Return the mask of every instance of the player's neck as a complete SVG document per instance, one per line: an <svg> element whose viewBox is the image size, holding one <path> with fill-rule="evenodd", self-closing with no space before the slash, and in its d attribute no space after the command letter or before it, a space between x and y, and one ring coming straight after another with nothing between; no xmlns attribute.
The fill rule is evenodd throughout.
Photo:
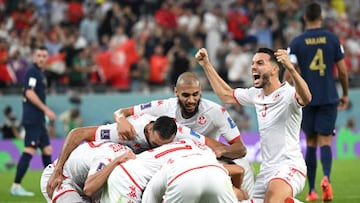
<svg viewBox="0 0 360 203"><path fill-rule="evenodd" d="M308 30L313 29L317 29L321 28L321 21L317 21L313 22L307 22L306 27Z"/></svg>

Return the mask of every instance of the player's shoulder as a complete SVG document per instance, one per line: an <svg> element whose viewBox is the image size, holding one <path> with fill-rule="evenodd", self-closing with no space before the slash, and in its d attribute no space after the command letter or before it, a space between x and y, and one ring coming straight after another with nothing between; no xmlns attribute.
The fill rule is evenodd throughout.
<svg viewBox="0 0 360 203"><path fill-rule="evenodd" d="M211 100L203 98L201 98L199 105L199 109L200 111L204 111L207 112L205 111L216 110L214 111L219 110L220 110L224 107L223 106Z"/></svg>

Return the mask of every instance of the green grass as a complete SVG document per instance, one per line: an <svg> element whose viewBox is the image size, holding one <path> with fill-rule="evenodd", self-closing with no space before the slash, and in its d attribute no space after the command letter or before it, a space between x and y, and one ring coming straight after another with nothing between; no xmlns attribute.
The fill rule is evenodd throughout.
<svg viewBox="0 0 360 203"><path fill-rule="evenodd" d="M334 160L333 164L332 179L332 184L334 191L334 199L332 203L360 203L360 176L358 172L360 165L360 159L355 159L353 160ZM41 171L28 171L23 181L22 185L27 189L37 194L33 197L14 197L9 194L9 190L15 175L15 171L14 169L10 171L0 172L0 203L36 203L45 202L42 195L40 191L40 181ZM322 179L321 165L322 164L318 163L318 168L316 184L318 186L320 183L321 177ZM307 184L305 188L297 197L299 200L304 201L308 190ZM254 164L256 170L258 170L259 164ZM319 195L321 195L320 188L318 187Z"/></svg>

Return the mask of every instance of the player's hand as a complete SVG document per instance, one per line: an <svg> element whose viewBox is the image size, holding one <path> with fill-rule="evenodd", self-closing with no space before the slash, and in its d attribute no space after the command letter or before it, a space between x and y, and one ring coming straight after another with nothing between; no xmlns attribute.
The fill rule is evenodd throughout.
<svg viewBox="0 0 360 203"><path fill-rule="evenodd" d="M129 149L127 152L122 155L118 157L113 161L115 161L119 164L127 161L128 160L133 159L137 158L136 157L135 153L131 150Z"/></svg>
<svg viewBox="0 0 360 203"><path fill-rule="evenodd" d="M201 50L200 48L196 54L195 53L195 58L200 65L203 66L205 66L208 62L209 64L209 60L207 50L205 48L201 48Z"/></svg>
<svg viewBox="0 0 360 203"><path fill-rule="evenodd" d="M52 111L50 109L46 109L44 113L45 113L45 114L49 119L51 121L55 121L56 117L56 114Z"/></svg>
<svg viewBox="0 0 360 203"><path fill-rule="evenodd" d="M47 183L47 185L46 190L48 195L50 199L52 199L53 193L57 187L61 185L63 180L62 171L60 171L54 170L53 174L50 177Z"/></svg>
<svg viewBox="0 0 360 203"><path fill-rule="evenodd" d="M340 101L338 106L338 110L344 110L348 108L349 104L349 100L347 96L342 96L341 98L340 96Z"/></svg>
<svg viewBox="0 0 360 203"><path fill-rule="evenodd" d="M214 147L213 150L217 158L220 158L221 157L225 154L227 146L221 146L217 147Z"/></svg>
<svg viewBox="0 0 360 203"><path fill-rule="evenodd" d="M126 141L129 140L133 140L137 134L133 126L127 119L123 117L118 117L120 118L116 118L117 127L118 135L121 141L122 140Z"/></svg>
<svg viewBox="0 0 360 203"><path fill-rule="evenodd" d="M284 68L289 70L291 69L295 70L295 68L291 62L289 58L288 51L284 49L278 49L274 54L278 62L284 65Z"/></svg>

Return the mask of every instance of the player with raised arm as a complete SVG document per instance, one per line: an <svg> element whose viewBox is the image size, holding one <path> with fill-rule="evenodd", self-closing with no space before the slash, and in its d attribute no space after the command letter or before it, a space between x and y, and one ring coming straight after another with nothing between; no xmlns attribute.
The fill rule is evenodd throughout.
<svg viewBox="0 0 360 203"><path fill-rule="evenodd" d="M195 57L200 65L202 66L214 91L223 103L254 106L256 110L260 136L261 150L262 160L259 173L256 177L254 189L252 196L255 202L285 202L286 199L293 199L296 195L302 191L305 184L306 174L306 166L300 148L300 128L302 116L301 108L311 101L311 93L306 83L298 73L290 61L286 50L280 49L275 52L267 48L260 48L253 57L251 67L254 86L250 88L240 88L232 89L218 74L210 63L206 49L202 48L196 53ZM279 72L283 65L289 73L295 85L294 87L285 82L281 83L279 79Z"/></svg>
<svg viewBox="0 0 360 203"><path fill-rule="evenodd" d="M348 91L349 87L347 69L344 59L344 50L338 38L335 34L328 31L322 28L322 17L320 4L316 3L309 3L305 10L304 19L306 26L306 31L292 40L289 45L289 52L291 61L298 66L298 70L303 78L308 84L313 97L312 102L303 109L303 113L302 128L306 135L306 144L307 146L305 158L307 166L308 176L309 190L306 201L318 201L318 196L315 187L316 172L317 164L316 152L318 145L320 149L320 158L324 176L321 182L322 196L322 201L331 201L333 197L333 192L330 182L330 178L332 162L332 153L331 148L337 115L337 111L346 109L349 103L348 96ZM333 70L336 67L340 84L342 88L342 95L339 99L336 83Z"/></svg>
<svg viewBox="0 0 360 203"><path fill-rule="evenodd" d="M58 161L56 159L53 164L49 164L44 170L42 174L40 184L43 195L48 202L81 202L85 201L90 202L99 199L100 192L92 197L86 197L83 187L87 178L91 178L96 173L102 170L108 170L112 171L117 165L127 160L128 159L135 158L135 155L130 148L120 144L111 142L87 142L78 146L70 155L64 166L63 172L62 174L65 178L60 186L54 191L53 195L49 196L46 190L46 186L51 175L54 171L54 167ZM99 191L104 183L100 184Z"/></svg>

